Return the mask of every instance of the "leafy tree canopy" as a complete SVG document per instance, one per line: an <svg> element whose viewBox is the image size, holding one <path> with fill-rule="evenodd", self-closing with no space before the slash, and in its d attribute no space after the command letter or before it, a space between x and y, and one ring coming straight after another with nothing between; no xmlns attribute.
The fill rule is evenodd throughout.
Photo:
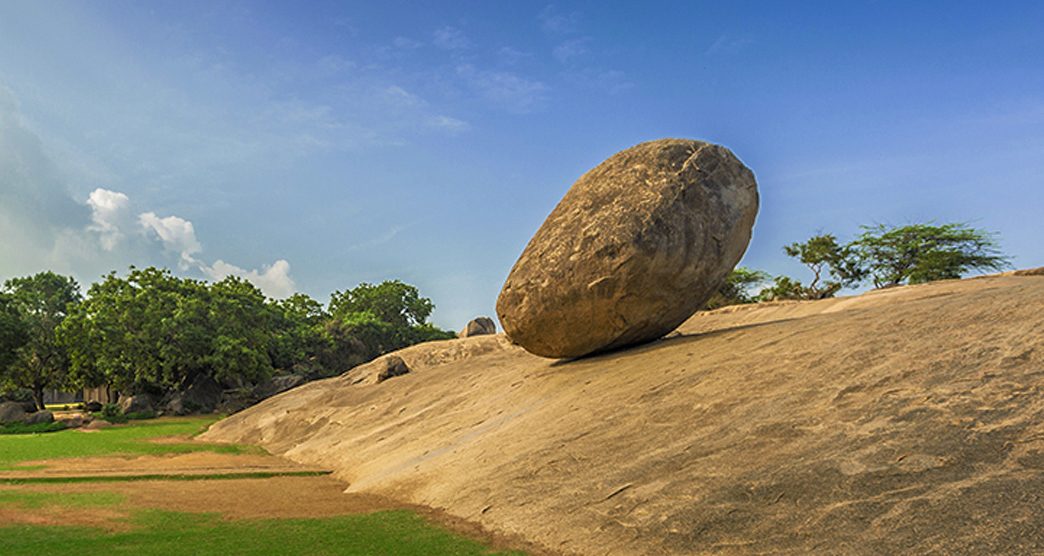
<svg viewBox="0 0 1044 556"><path fill-rule="evenodd" d="M787 255L797 258L813 272L813 279L804 289L802 297L808 299L820 299L833 296L845 286L853 286L861 282L864 276L863 270L852 257L852 248L847 245L841 246L833 234L819 234L801 243L793 243L784 247L784 251Z"/></svg>
<svg viewBox="0 0 1044 556"><path fill-rule="evenodd" d="M729 275L724 283L705 305L705 309L714 309L731 305L746 304L756 301L756 296L751 293L752 289L770 280L769 274L763 271L750 269L743 267L736 267Z"/></svg>
<svg viewBox="0 0 1044 556"><path fill-rule="evenodd" d="M8 367L16 361L18 352L29 340L29 332L27 324L18 310L10 294L0 292L0 377L6 376Z"/></svg>
<svg viewBox="0 0 1044 556"><path fill-rule="evenodd" d="M335 317L344 318L352 314L369 312L377 319L395 327L406 327L424 324L435 307L429 298L421 297L416 287L397 280L391 280L375 285L363 282L351 290L333 292L329 306L329 313Z"/></svg>
<svg viewBox="0 0 1044 556"><path fill-rule="evenodd" d="M1009 266L1009 258L1002 255L993 234L961 223L951 223L942 225L916 224L898 227L889 227L884 225L864 226L861 234L851 245L853 253L858 262L869 274L877 288L909 283L913 284L945 279L954 279L973 271L997 271Z"/></svg>
<svg viewBox="0 0 1044 556"><path fill-rule="evenodd" d="M70 362L65 347L58 341L56 331L66 317L67 313L80 299L79 287L74 279L47 271L27 277L10 279L4 283L3 290L8 297L10 306L19 314L26 331L25 342L16 350L13 360L5 367L1 367L4 381L10 386L31 390L35 402L40 409L44 408L43 396L45 388L64 386Z"/></svg>

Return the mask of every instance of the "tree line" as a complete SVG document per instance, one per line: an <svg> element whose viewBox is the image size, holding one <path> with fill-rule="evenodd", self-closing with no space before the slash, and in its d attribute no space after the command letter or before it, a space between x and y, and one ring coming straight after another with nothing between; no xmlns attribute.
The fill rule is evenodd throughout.
<svg viewBox="0 0 1044 556"><path fill-rule="evenodd" d="M1010 259L1001 253L995 234L960 223L934 224L929 223L898 226L877 225L861 227L861 232L851 241L842 244L834 234L820 233L803 242L792 243L783 247L784 252L807 266L812 278L806 283L785 275L773 276L763 271L739 267L731 273L725 283L708 303L707 308L775 300L812 300L833 297L844 288L858 287L868 282L876 288L881 288L958 278L972 271L998 271L1010 266Z"/></svg>
<svg viewBox="0 0 1044 556"><path fill-rule="evenodd" d="M292 373L311 379L335 375L384 353L427 340L454 338L456 333L440 329L427 321L435 305L412 285L395 280L334 292L326 306L301 292L283 300L269 299L248 281L233 276L214 283L174 276L168 269L132 267L125 276L109 273L82 293L75 279L50 272L6 280L0 293L0 393L29 393L38 407L43 409L45 391L52 388L69 390L106 386L120 393L145 393L159 397L182 390L203 376L228 389L245 388L262 383L277 373Z"/></svg>
<svg viewBox="0 0 1044 556"><path fill-rule="evenodd" d="M422 297L415 286L392 280L334 292L326 305L300 292L284 300L269 299L248 281L233 276L213 283L175 276L167 269L131 267L125 276L109 273L82 293L75 279L49 272L7 280L0 291L0 394L28 393L42 410L45 390L106 386L122 393L145 393L159 397L184 390L203 376L226 389L249 388L270 379L276 373L292 373L308 380L335 375L377 356L419 342L457 337L453 332L441 330L427 321L434 307L430 299ZM846 288L869 282L878 288L960 277L971 271L999 270L1009 265L1009 259L1001 254L994 235L961 223L863 227L859 235L845 244L826 232L784 247L784 252L807 266L812 276L808 283L786 276L774 276L759 270L736 268L706 308L770 300L829 298Z"/></svg>

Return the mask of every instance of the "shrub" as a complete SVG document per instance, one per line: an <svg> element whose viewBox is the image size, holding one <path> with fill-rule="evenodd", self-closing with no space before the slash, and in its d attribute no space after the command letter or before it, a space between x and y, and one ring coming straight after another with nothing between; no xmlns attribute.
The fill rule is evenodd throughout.
<svg viewBox="0 0 1044 556"><path fill-rule="evenodd" d="M0 425L0 435L19 434L31 434L55 432L66 429L66 425L60 421L56 421L49 423L38 423L34 424L12 423Z"/></svg>

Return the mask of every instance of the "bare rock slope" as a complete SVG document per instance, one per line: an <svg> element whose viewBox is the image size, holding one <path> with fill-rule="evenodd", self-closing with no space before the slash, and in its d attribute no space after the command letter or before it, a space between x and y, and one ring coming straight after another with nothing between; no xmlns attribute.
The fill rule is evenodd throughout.
<svg viewBox="0 0 1044 556"><path fill-rule="evenodd" d="M552 552L588 554L759 553L1040 553L1044 548L1044 277L1009 275L886 290L850 298L729 308L696 314L667 339L633 349L570 362L540 359L511 344L500 334L416 346L397 352L414 372L376 385L357 380L374 367L360 367L341 377L302 386L217 423L204 437L216 441L252 442L303 463L331 468L356 491L371 492L442 509L496 531L518 535Z"/></svg>

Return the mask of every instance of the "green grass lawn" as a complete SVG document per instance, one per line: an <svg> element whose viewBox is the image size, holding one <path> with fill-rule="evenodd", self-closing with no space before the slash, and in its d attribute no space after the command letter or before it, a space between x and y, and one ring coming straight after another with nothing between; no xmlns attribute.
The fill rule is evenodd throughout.
<svg viewBox="0 0 1044 556"><path fill-rule="evenodd" d="M154 555L188 554L197 555L260 555L283 554L306 555L480 555L492 553L480 544L431 525L417 515L407 511L385 511L367 514L305 519L223 520L218 515L152 510L135 510L126 521L126 530L111 532L91 527L50 525L0 525L0 547L4 556L51 554L68 552L72 546L75 553ZM11 507L30 512L44 508L89 511L93 508L114 507L124 503L124 497L115 493L52 493L5 490L0 487L0 508Z"/></svg>
<svg viewBox="0 0 1044 556"><path fill-rule="evenodd" d="M42 434L16 435L0 435L0 470L16 469L21 462L36 460L111 455L136 455L182 453L200 451L210 451L222 453L260 453L260 448L245 446L197 444L183 443L161 444L148 441L153 438L180 435L192 435L200 432L218 419L214 416L171 418L135 422L131 425L113 427L92 432L84 432L74 429Z"/></svg>
<svg viewBox="0 0 1044 556"><path fill-rule="evenodd" d="M124 496L111 492L79 493L71 483L67 492L40 492L5 488L0 483L0 508L20 512L93 512L118 510L124 526L115 532L93 526L0 524L0 556L14 556L72 552L87 554L132 554L136 556L181 554L202 555L440 555L471 555L494 554L481 544L431 524L413 512L399 510L321 518L227 520L216 514L163 511L131 507ZM228 453L261 452L259 448L245 446L150 443L151 438L199 433L218 418L214 417L190 417L141 421L88 433L72 430L41 434L0 436L0 469L27 468L18 464L35 460L108 455L170 454L206 450Z"/></svg>
<svg viewBox="0 0 1044 556"><path fill-rule="evenodd" d="M492 553L480 544L432 526L415 514L405 511L391 511L316 519L251 520L227 521L215 515L145 510L135 514L127 531L106 532L91 528L60 526L0 526L0 544L5 555L12 556L64 553L70 551L86 554L122 554L167 556L173 554L212 555L421 555L480 555Z"/></svg>
<svg viewBox="0 0 1044 556"><path fill-rule="evenodd" d="M418 514L403 510L324 517L284 519L223 519L219 514L164 511L130 506L124 495L114 492L76 492L76 484L68 484L68 491L50 492L6 488L0 483L0 510L35 512L82 512L117 511L119 531L85 526L0 524L0 556L49 554L73 551L83 554L132 554L136 556L182 554L205 555L270 555L274 554L309 555L464 555L495 554L479 543L428 523ZM113 455L170 454L203 451L230 453L256 453L262 451L251 446L148 442L155 437L196 434L210 426L217 416L155 419L88 433L72 430L43 434L0 436L0 469L20 468L19 463L36 460Z"/></svg>

